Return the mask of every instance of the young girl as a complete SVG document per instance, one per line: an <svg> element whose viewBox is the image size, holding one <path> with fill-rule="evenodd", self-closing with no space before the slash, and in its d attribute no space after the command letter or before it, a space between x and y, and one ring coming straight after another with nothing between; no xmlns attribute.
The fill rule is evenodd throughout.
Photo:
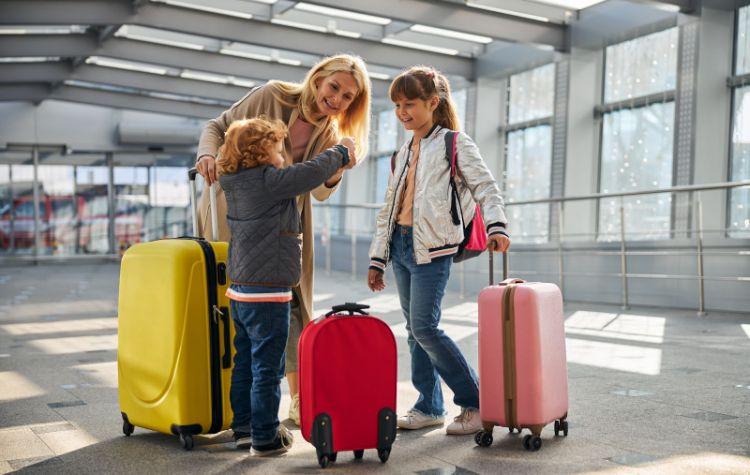
<svg viewBox="0 0 750 475"><path fill-rule="evenodd" d="M230 400L234 416L232 427L237 446L241 448L251 445L254 455L271 455L287 451L292 442L292 435L278 420L280 397L280 380L284 376L285 348L289 332L290 308L293 287L299 284L301 270L302 224L295 197L319 186L336 174L353 165L355 160L350 160L349 151L354 149L354 141L348 138L321 153L311 160L284 167L283 142L288 130L282 121L257 118L237 121L229 126L216 164L227 205L226 217L231 233L229 247L228 272L232 283L226 294L231 300L231 312L236 333L234 343L236 351L230 389Z"/></svg>
<svg viewBox="0 0 750 475"><path fill-rule="evenodd" d="M482 428L479 412L479 396L477 376L453 341L438 326L441 315L441 303L449 276L452 259L464 237L464 228L472 219L474 211L467 194L480 204L488 233L488 249L505 252L511 243L505 229L507 221L504 212L504 203L495 180L483 161L475 144L466 134L459 134L457 144L458 183L465 222L457 225L453 223L450 213L452 196L449 183L449 163L446 157L445 133L459 128L455 107L450 95L450 87L446 77L430 67L414 67L394 78L388 94L396 106L395 115L414 137L397 152L394 171L389 180L385 204L378 214L376 234L370 249L371 261L368 276L368 287L375 292L385 288L383 276L387 261L392 261L401 306L405 317L412 363L412 381L420 395L412 409L398 419L398 428L415 429L444 424L444 406L439 375L454 392L454 402L463 409L446 430L448 434L472 434Z"/></svg>

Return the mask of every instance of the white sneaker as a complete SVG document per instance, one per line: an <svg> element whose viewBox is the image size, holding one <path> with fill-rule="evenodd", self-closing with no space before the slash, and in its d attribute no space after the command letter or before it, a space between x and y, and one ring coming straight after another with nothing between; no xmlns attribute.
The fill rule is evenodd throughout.
<svg viewBox="0 0 750 475"><path fill-rule="evenodd" d="M473 434L484 428L483 427L479 411L475 409L462 408L461 412L458 416L454 418L454 422L449 425L446 429L446 433L450 435L462 435Z"/></svg>
<svg viewBox="0 0 750 475"><path fill-rule="evenodd" d="M300 404L299 393L292 396L291 404L290 404L288 417L298 426L300 426Z"/></svg>
<svg viewBox="0 0 750 475"><path fill-rule="evenodd" d="M432 426L442 426L444 423L444 416L439 416L427 415L415 409L411 409L404 415L398 418L397 423L397 427L403 429L419 429Z"/></svg>

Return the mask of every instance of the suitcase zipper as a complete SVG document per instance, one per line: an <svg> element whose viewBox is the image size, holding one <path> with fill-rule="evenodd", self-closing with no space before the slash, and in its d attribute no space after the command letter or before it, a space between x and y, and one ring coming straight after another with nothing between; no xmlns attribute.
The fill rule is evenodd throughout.
<svg viewBox="0 0 750 475"><path fill-rule="evenodd" d="M218 307L216 261L213 249L210 243L202 239L194 240L201 246L206 260L206 272L208 292L208 315L210 350L211 409L212 417L212 423L207 433L215 433L222 429L223 418L221 372L219 332L219 327L215 312Z"/></svg>

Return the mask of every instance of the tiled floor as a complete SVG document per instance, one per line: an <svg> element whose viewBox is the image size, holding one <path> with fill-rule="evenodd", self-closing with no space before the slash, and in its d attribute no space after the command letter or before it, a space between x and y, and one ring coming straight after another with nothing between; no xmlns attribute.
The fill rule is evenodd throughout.
<svg viewBox="0 0 750 475"><path fill-rule="evenodd" d="M366 452L364 461L355 463L344 453L329 471L344 473L378 472L427 474L621 472L750 473L750 315L711 314L700 320L692 312L636 309L626 312L604 307L569 305L566 310L570 403L570 436L556 439L549 427L543 432L544 447L534 454L522 450L520 437L496 427L495 442L491 448L477 448L471 437L447 437L441 428L399 433L390 461L382 466L373 452ZM117 394L116 346L117 342L116 291L119 267L114 264L84 265L0 268L0 473L21 469L25 472L104 473L218 472L309 473L318 470L312 446L303 441L298 431L292 452L280 459L259 459L230 448L227 433L197 438L195 451L183 452L175 437L138 429L130 439L122 436ZM405 412L417 396L409 380L409 358L405 330L393 287L376 296L345 274L327 276L320 272L316 282L316 307L320 310L340 301L364 301L393 328L399 347L398 409ZM454 338L476 368L477 340L475 294L462 301L454 294L446 295L442 328ZM282 399L282 414L287 414L288 397ZM451 404L449 414L458 412Z"/></svg>

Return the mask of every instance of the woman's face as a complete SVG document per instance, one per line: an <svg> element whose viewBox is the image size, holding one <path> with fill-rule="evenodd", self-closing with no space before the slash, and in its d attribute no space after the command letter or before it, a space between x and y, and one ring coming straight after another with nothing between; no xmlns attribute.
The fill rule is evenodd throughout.
<svg viewBox="0 0 750 475"><path fill-rule="evenodd" d="M341 114L346 111L357 96L359 92L356 81L351 73L343 72L337 72L325 78L319 79L316 84L318 89L316 100L317 109L322 116L332 116Z"/></svg>

